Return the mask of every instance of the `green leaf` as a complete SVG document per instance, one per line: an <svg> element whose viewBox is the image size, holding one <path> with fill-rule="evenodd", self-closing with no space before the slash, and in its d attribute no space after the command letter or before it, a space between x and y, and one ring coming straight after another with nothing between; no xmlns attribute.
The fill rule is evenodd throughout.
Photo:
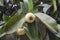
<svg viewBox="0 0 60 40"><path fill-rule="evenodd" d="M16 13L13 17L12 16L10 20L9 18L9 20L0 30L0 35L5 32L9 31L11 29L15 27L11 27L22 18L23 18L25 14L21 13L23 14L20 14Z"/></svg>
<svg viewBox="0 0 60 40"><path fill-rule="evenodd" d="M57 11L57 5L56 0L51 0L53 5L54 11L54 12Z"/></svg>
<svg viewBox="0 0 60 40"><path fill-rule="evenodd" d="M27 23L26 29L27 27L26 34L29 38L31 40L40 40L39 37L38 32L38 28L36 22L32 22L34 23Z"/></svg>
<svg viewBox="0 0 60 40"><path fill-rule="evenodd" d="M37 13L35 14L37 18L38 17L46 26L52 33L57 33L58 31L58 26L56 21L51 17L43 13Z"/></svg>
<svg viewBox="0 0 60 40"><path fill-rule="evenodd" d="M55 35L60 38L60 24L58 24L58 33L56 34Z"/></svg>
<svg viewBox="0 0 60 40"><path fill-rule="evenodd" d="M4 14L3 15L3 19L6 23L10 18L10 17Z"/></svg>
<svg viewBox="0 0 60 40"><path fill-rule="evenodd" d="M23 9L25 13L28 11L28 0L23 0L24 4L23 2Z"/></svg>
<svg viewBox="0 0 60 40"><path fill-rule="evenodd" d="M27 9L29 10L27 11L32 11L33 9L33 1L31 0L22 0L24 1L24 5L26 8Z"/></svg>
<svg viewBox="0 0 60 40"><path fill-rule="evenodd" d="M13 25L12 25L10 29L9 27L6 33L9 34L16 32L17 30L18 29L22 27L25 21L25 19L23 17L22 19L18 21Z"/></svg>
<svg viewBox="0 0 60 40"><path fill-rule="evenodd" d="M39 38L43 40L45 38L46 34L46 26L41 22L39 18L35 17L38 19L36 19L37 23L36 21L38 28L39 32L38 30L39 34Z"/></svg>
<svg viewBox="0 0 60 40"><path fill-rule="evenodd" d="M28 6L29 10L31 10L32 12L33 8L33 1L32 0L28 0L29 2L28 1Z"/></svg>
<svg viewBox="0 0 60 40"><path fill-rule="evenodd" d="M6 33L2 33L0 36L0 38L4 36L5 34L6 36Z"/></svg>

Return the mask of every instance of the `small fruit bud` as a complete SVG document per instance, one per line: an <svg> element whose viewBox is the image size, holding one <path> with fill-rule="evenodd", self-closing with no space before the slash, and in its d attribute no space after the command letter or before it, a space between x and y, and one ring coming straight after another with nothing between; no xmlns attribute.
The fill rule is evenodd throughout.
<svg viewBox="0 0 60 40"><path fill-rule="evenodd" d="M26 22L30 23L34 22L35 18L35 15L34 14L30 12L31 13L27 13L25 17Z"/></svg>
<svg viewBox="0 0 60 40"><path fill-rule="evenodd" d="M24 28L21 28L17 30L17 35L25 35L25 32Z"/></svg>

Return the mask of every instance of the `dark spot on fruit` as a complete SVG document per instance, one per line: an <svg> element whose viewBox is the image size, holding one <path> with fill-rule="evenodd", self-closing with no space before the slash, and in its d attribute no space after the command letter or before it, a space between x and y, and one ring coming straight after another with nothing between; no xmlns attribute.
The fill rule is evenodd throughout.
<svg viewBox="0 0 60 40"><path fill-rule="evenodd" d="M31 16L30 15L29 20L33 20L33 17Z"/></svg>

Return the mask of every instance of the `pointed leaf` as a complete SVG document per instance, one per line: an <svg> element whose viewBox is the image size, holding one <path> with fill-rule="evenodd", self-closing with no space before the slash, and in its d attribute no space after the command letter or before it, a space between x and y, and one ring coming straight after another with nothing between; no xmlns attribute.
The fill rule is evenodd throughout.
<svg viewBox="0 0 60 40"><path fill-rule="evenodd" d="M27 24L26 28L27 26L26 34L29 38L31 40L40 40L39 37L38 32L38 28L36 22L32 22L34 23L27 23Z"/></svg>
<svg viewBox="0 0 60 40"><path fill-rule="evenodd" d="M23 14L19 14L17 13L10 19L9 20L0 30L0 34L4 33L2 32L8 32L6 31L10 30L11 26L13 29L15 27L12 27L12 25L13 25L17 22L22 18L23 18L25 14L21 13Z"/></svg>
<svg viewBox="0 0 60 40"><path fill-rule="evenodd" d="M29 2L28 1L28 6L29 10L31 10L32 12L33 8L33 1L32 0L28 0Z"/></svg>
<svg viewBox="0 0 60 40"><path fill-rule="evenodd" d="M30 11L34 10L33 9L33 1L31 0L23 0L24 2L24 4L27 10L28 9Z"/></svg>
<svg viewBox="0 0 60 40"><path fill-rule="evenodd" d="M58 26L56 21L51 17L45 14L41 13L36 13L35 15L45 24L48 29L54 33L57 33L58 31Z"/></svg>
<svg viewBox="0 0 60 40"><path fill-rule="evenodd" d="M6 33L9 34L16 32L17 30L18 29L23 26L23 25L25 21L25 19L23 17L22 19L18 21L13 25L12 25L10 29L9 27Z"/></svg>
<svg viewBox="0 0 60 40"><path fill-rule="evenodd" d="M52 3L54 8L54 12L57 11L57 5L56 0L52 0Z"/></svg>

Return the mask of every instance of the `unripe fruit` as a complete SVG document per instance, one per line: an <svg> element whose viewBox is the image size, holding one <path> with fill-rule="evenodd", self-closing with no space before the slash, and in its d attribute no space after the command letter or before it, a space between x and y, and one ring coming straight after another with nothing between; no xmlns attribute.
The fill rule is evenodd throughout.
<svg viewBox="0 0 60 40"><path fill-rule="evenodd" d="M25 32L24 28L21 28L17 30L17 35L25 35Z"/></svg>
<svg viewBox="0 0 60 40"><path fill-rule="evenodd" d="M31 13L27 13L25 17L26 22L30 23L34 22L35 18L35 15L34 14L30 12Z"/></svg>

